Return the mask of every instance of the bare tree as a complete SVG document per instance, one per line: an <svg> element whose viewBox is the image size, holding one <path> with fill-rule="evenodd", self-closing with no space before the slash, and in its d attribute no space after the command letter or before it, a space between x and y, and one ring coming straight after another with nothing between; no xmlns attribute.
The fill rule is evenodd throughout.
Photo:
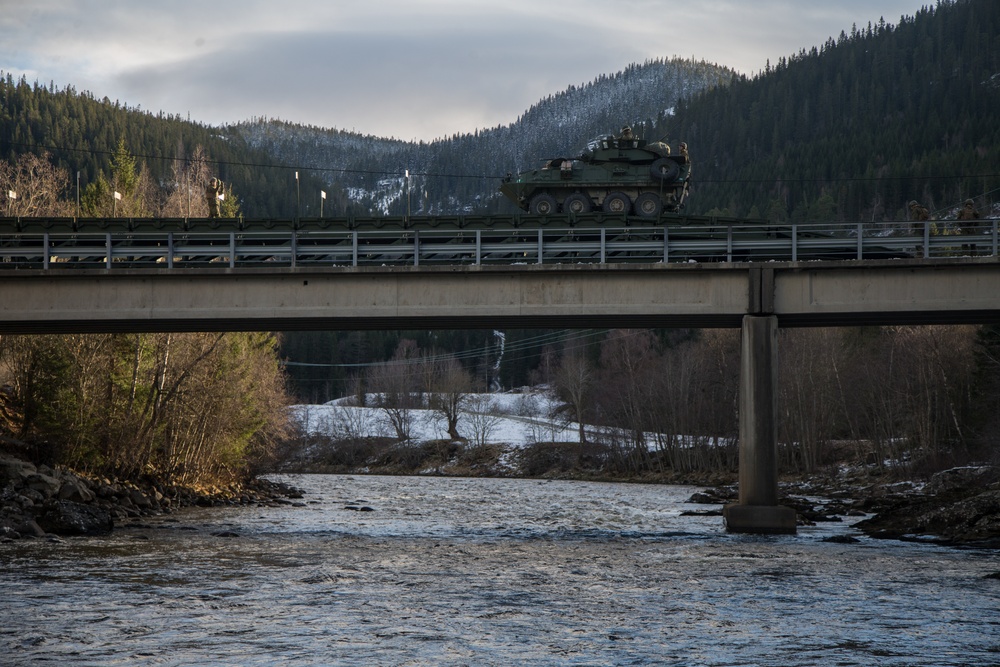
<svg viewBox="0 0 1000 667"><path fill-rule="evenodd" d="M417 386L418 370L416 366L416 346L413 341L404 339L399 345L391 361L368 368L366 375L366 384L374 395L375 406L382 410L384 420L402 443L411 440L413 421L412 410L422 407L422 400Z"/></svg>
<svg viewBox="0 0 1000 667"><path fill-rule="evenodd" d="M563 403L565 414L571 415L572 420L576 422L578 430L578 437L581 444L587 442L585 427L587 416L597 379L595 370L587 359L578 349L568 348L564 353L553 378L553 384L557 395Z"/></svg>
<svg viewBox="0 0 1000 667"><path fill-rule="evenodd" d="M436 357L428 364L431 372L426 387L429 398L429 407L445 421L449 437L454 441L462 438L458 430L458 422L474 384L471 374L453 357L442 358Z"/></svg>
<svg viewBox="0 0 1000 667"><path fill-rule="evenodd" d="M173 164L173 177L162 210L163 216L182 217L207 217L208 207L204 189L211 177L209 165L204 148L198 144L187 159L183 158L183 147L178 146L178 157Z"/></svg>
<svg viewBox="0 0 1000 667"><path fill-rule="evenodd" d="M485 394L476 394L469 397L467 408L467 417L472 435L473 442L480 447L485 446L493 437L503 418L499 413L497 405L493 398Z"/></svg>
<svg viewBox="0 0 1000 667"><path fill-rule="evenodd" d="M51 163L47 154L39 156L29 153L21 154L15 163L0 162L0 196L4 203L2 209L4 215L13 216L64 216L72 214L73 209L66 197L69 187L69 176L66 170L57 167ZM14 193L17 198L9 198L8 193Z"/></svg>

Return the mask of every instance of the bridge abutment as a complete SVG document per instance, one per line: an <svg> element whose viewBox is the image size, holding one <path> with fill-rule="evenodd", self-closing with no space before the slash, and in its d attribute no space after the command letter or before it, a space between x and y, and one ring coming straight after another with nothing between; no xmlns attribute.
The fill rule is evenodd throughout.
<svg viewBox="0 0 1000 667"><path fill-rule="evenodd" d="M725 506L724 513L727 530L731 532L779 534L792 534L796 532L796 512L792 509L778 504L777 463L777 384L777 341L778 321L776 316L746 315L742 323L740 395L739 400L739 502Z"/></svg>

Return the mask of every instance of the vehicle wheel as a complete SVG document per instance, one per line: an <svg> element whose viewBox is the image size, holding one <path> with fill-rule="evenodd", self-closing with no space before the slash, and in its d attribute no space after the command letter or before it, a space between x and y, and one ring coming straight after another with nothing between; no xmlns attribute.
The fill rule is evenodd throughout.
<svg viewBox="0 0 1000 667"><path fill-rule="evenodd" d="M634 205L635 210L638 215L645 218L656 218L663 212L663 204L658 194L651 192L647 192L639 195L636 199Z"/></svg>
<svg viewBox="0 0 1000 667"><path fill-rule="evenodd" d="M546 193L540 193L532 198L529 205L529 212L536 215L549 215L557 212L558 205L554 197Z"/></svg>
<svg viewBox="0 0 1000 667"><path fill-rule="evenodd" d="M675 182L679 176L680 166L672 160L667 158L660 158L653 162L650 167L651 174L654 179L664 184L669 184Z"/></svg>
<svg viewBox="0 0 1000 667"><path fill-rule="evenodd" d="M587 196L580 193L573 193L566 197L562 206L564 213L585 214L591 212L592 208L591 200Z"/></svg>
<svg viewBox="0 0 1000 667"><path fill-rule="evenodd" d="M626 215L631 211L632 203L629 197L625 193L619 192L611 192L605 197L602 208L605 213L614 214Z"/></svg>

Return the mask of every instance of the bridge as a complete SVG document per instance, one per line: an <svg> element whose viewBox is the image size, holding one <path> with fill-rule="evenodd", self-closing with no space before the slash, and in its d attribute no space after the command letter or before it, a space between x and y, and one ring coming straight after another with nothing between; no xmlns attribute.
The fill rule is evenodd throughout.
<svg viewBox="0 0 1000 667"><path fill-rule="evenodd" d="M632 226L627 220L547 225L502 224L497 227L470 229L458 219L434 227L400 224L390 228L302 228L291 222L268 229L233 221L198 221L194 228L165 224L159 229L114 228L102 232L33 222L0 235L0 333L48 333L52 332L545 327L738 327L742 328L739 501L725 510L728 530L747 532L795 532L795 511L777 505L776 364L778 327L954 323L1000 323L1000 264L997 252L997 221L986 221L978 228L937 235L928 225L895 229L858 225L794 226L711 220L690 224Z"/></svg>

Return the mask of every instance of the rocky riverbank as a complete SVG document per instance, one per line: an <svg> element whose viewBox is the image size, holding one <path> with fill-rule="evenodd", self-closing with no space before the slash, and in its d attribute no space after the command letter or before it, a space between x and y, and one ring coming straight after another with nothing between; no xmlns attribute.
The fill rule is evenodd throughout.
<svg viewBox="0 0 1000 667"><path fill-rule="evenodd" d="M874 516L858 523L857 527L872 537L890 539L931 542L945 545L990 548L1000 548L1000 466L963 466L936 473L924 486L903 485L899 488L890 488L883 494L866 498L861 503L861 508Z"/></svg>
<svg viewBox="0 0 1000 667"><path fill-rule="evenodd" d="M244 504L268 505L289 504L302 497L301 492L289 486L260 479L241 486L237 484L200 491L189 488L150 481L144 484L86 477L67 470L34 464L6 454L0 454L0 539L15 539L107 534L113 530L115 525L130 519L173 512L187 506L239 505Z"/></svg>
<svg viewBox="0 0 1000 667"><path fill-rule="evenodd" d="M848 476L835 479L819 477L782 483L780 503L797 511L799 526L831 521L851 521L858 530L873 538L935 543L940 545L985 548L1000 548L1000 467L985 465L952 468L932 475L927 482L900 481L872 483ZM737 501L737 488L734 484L709 489L692 497L690 502L717 505Z"/></svg>

